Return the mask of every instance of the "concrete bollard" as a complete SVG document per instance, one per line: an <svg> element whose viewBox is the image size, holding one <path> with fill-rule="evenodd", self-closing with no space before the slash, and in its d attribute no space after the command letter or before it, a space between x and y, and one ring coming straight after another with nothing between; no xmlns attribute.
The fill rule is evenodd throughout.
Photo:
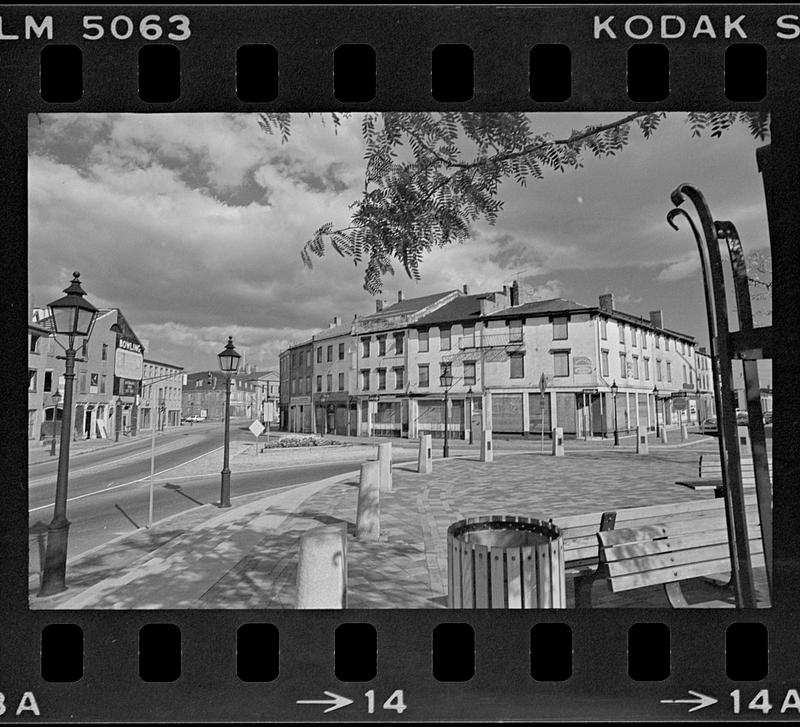
<svg viewBox="0 0 800 727"><path fill-rule="evenodd" d="M432 472L432 438L430 434L420 436L419 452L418 457L418 472L428 474Z"/></svg>
<svg viewBox="0 0 800 727"><path fill-rule="evenodd" d="M481 435L481 446L480 461L485 462L493 462L493 455L492 434L491 430L483 429Z"/></svg>
<svg viewBox="0 0 800 727"><path fill-rule="evenodd" d="M345 523L339 524L314 528L303 534L300 541L297 580L296 609L346 609L347 573L346 548L347 536Z"/></svg>
<svg viewBox="0 0 800 727"><path fill-rule="evenodd" d="M684 442L688 441L688 429L686 424L681 424L681 441Z"/></svg>
<svg viewBox="0 0 800 727"><path fill-rule="evenodd" d="M380 535L380 461L371 461L362 464L360 478L358 497L356 535L359 540L377 540Z"/></svg>
<svg viewBox="0 0 800 727"><path fill-rule="evenodd" d="M378 460L380 464L380 492L389 492L393 490L392 473L392 443L382 443L378 445Z"/></svg>
<svg viewBox="0 0 800 727"><path fill-rule="evenodd" d="M552 456L565 456L564 444L563 427L555 427L552 432L553 441L552 446Z"/></svg>
<svg viewBox="0 0 800 727"><path fill-rule="evenodd" d="M649 448L647 432L647 428L644 426L637 426L636 453L639 454L649 454Z"/></svg>
<svg viewBox="0 0 800 727"><path fill-rule="evenodd" d="M750 449L750 443L749 430L747 426L737 426L737 436L739 444L740 449ZM748 454L749 457L749 451Z"/></svg>
<svg viewBox="0 0 800 727"><path fill-rule="evenodd" d="M662 445L663 444L668 444L669 440L668 439L668 435L667 431L666 426L662 426L661 428L661 432L660 436Z"/></svg>

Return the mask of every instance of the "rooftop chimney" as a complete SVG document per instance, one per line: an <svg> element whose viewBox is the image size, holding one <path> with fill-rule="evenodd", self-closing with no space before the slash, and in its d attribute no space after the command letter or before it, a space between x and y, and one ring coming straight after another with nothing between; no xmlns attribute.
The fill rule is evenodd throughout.
<svg viewBox="0 0 800 727"><path fill-rule="evenodd" d="M515 306L519 305L519 299L520 301L519 292L519 282L515 280L511 287L511 291L510 306Z"/></svg>
<svg viewBox="0 0 800 727"><path fill-rule="evenodd" d="M654 311L650 311L649 315L651 323L656 327L663 330L663 314L661 309Z"/></svg>
<svg viewBox="0 0 800 727"><path fill-rule="evenodd" d="M398 302L402 302L404 298L403 296L403 292L404 291L400 290L398 292L398 299L397 297Z"/></svg>
<svg viewBox="0 0 800 727"><path fill-rule="evenodd" d="M383 310L383 306L384 302L382 299L376 299L376 312L380 312Z"/></svg>
<svg viewBox="0 0 800 727"><path fill-rule="evenodd" d="M605 293L599 296L599 306L600 310L608 312L612 312L615 308L615 302L613 293Z"/></svg>
<svg viewBox="0 0 800 727"><path fill-rule="evenodd" d="M339 316L335 316L333 320L333 323L334 327L341 325L341 319Z"/></svg>
<svg viewBox="0 0 800 727"><path fill-rule="evenodd" d="M463 287L463 294L465 295L469 295L469 288L468 284L464 284Z"/></svg>
<svg viewBox="0 0 800 727"><path fill-rule="evenodd" d="M508 298L508 287L507 285L503 285L503 290L502 290L504 297Z"/></svg>

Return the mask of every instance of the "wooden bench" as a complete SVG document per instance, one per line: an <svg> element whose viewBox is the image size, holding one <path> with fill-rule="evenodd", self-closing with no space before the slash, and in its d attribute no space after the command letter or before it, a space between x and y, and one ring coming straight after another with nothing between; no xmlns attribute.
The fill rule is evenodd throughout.
<svg viewBox="0 0 800 727"><path fill-rule="evenodd" d="M695 508L687 508L686 503L650 508L637 508L640 517L627 519L627 527L597 533L599 548L599 566L596 578L605 578L610 590L616 593L656 585L663 585L669 603L674 607L689 607L681 588L681 581L699 577L725 574L730 571L730 555L724 505L724 500L714 499L691 504ZM757 503L754 496L746 496L746 510L752 566L764 566L763 547L759 524ZM697 605L707 607L731 606L729 602L714 599Z"/></svg>
<svg viewBox="0 0 800 727"><path fill-rule="evenodd" d="M698 463L698 479L684 479L676 481L677 484L699 491L713 491L716 497L723 497L721 460L718 454L702 454ZM740 460L740 464L742 476L743 487L755 487L755 476L753 458L744 456ZM768 468L771 481L773 471L771 454L768 454Z"/></svg>

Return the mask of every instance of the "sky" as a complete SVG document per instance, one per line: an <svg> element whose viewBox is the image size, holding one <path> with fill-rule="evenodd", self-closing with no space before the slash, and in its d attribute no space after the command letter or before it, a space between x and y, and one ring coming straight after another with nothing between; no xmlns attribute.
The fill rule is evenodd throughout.
<svg viewBox="0 0 800 727"><path fill-rule="evenodd" d="M307 269L299 256L304 243L322 223L346 224L349 205L359 197L365 175L359 114L354 114L337 129L323 116L294 115L289 142L263 132L255 114L38 114L29 117L29 305L42 307L59 296L78 269L89 300L99 307L119 307L146 348L146 357L198 371L216 367L216 356L231 335L238 351L260 369L277 368L278 352L328 326L335 315L346 321L375 311L375 298L363 290L363 268L331 251ZM650 141L633 129L629 145L613 158L585 157L583 169L553 172L523 188L508 180L498 192L505 206L496 224L476 223L469 242L432 251L420 265L421 281L410 280L401 269L384 280L382 298L394 302L400 289L407 298L469 286L471 293L495 290L517 279L540 299L563 297L596 306L599 294L614 292L616 308L643 317L661 308L666 327L693 335L704 346L708 339L698 252L686 222L677 233L666 224L670 192L681 182L692 182L703 191L715 218L735 222L747 253L769 246L762 182L756 166L755 149L762 144L739 124L717 139L692 137L684 114L671 114ZM621 113L532 113L533 128L558 134L625 116Z"/></svg>

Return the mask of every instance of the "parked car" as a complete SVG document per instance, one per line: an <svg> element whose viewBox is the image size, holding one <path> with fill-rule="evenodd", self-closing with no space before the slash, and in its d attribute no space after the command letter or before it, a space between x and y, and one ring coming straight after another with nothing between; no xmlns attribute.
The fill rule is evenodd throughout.
<svg viewBox="0 0 800 727"><path fill-rule="evenodd" d="M188 422L201 422L205 421L205 417L204 417L200 415L190 415L192 416L185 417L183 421Z"/></svg>
<svg viewBox="0 0 800 727"><path fill-rule="evenodd" d="M704 434L711 434L716 435L718 432L718 428L717 421L716 417L712 417L704 420L701 425L703 435Z"/></svg>

